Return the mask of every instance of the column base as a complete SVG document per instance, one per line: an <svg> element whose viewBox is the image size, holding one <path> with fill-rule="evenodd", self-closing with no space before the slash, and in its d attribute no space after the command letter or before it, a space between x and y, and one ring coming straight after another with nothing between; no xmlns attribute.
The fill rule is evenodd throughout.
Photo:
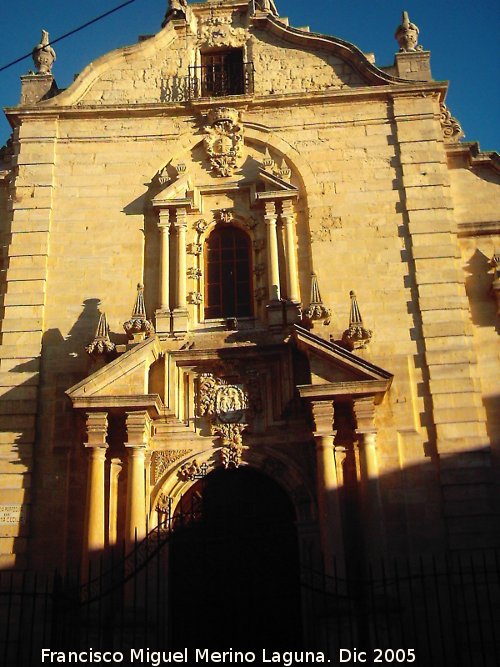
<svg viewBox="0 0 500 667"><path fill-rule="evenodd" d="M285 316L283 304L281 301L270 301L266 306L267 320L268 324L268 328L272 331L281 331L285 323Z"/></svg>
<svg viewBox="0 0 500 667"><path fill-rule="evenodd" d="M187 309L174 309L172 312L172 332L175 336L179 337L184 335L188 330L189 318Z"/></svg>
<svg viewBox="0 0 500 667"><path fill-rule="evenodd" d="M299 302L294 301L290 301L285 303L285 310L286 324L290 325L301 321L301 306Z"/></svg>
<svg viewBox="0 0 500 667"><path fill-rule="evenodd" d="M172 320L171 311L168 309L157 309L155 313L155 329L157 334L160 338L168 336L171 334L172 324Z"/></svg>

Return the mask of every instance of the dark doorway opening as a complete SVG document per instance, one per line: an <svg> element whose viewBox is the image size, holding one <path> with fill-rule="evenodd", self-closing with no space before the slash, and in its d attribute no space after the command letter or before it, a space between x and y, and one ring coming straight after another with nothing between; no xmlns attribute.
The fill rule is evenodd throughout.
<svg viewBox="0 0 500 667"><path fill-rule="evenodd" d="M174 647L225 649L289 649L300 648L302 641L298 547L294 508L285 491L268 477L248 468L215 471L193 486L177 509L178 525L174 533L169 555L170 610L172 641Z"/></svg>

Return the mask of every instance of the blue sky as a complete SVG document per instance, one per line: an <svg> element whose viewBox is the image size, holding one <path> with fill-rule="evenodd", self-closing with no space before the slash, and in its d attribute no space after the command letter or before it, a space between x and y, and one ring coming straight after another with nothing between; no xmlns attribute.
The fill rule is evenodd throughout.
<svg viewBox="0 0 500 667"><path fill-rule="evenodd" d="M479 141L483 150L500 150L499 114L500 90L498 39L500 32L500 2L496 0L459 0L436 0L425 2L414 0L310 0L306 3L295 0L276 0L280 16L288 16L293 27L309 25L311 30L337 36L355 44L364 51L374 52L379 65L392 64L397 47L393 34L400 21L402 9L409 11L410 17L420 28L420 43L431 52L431 63L434 79L451 81L447 104L452 113L461 123L468 141ZM55 45L57 60L52 71L60 88L67 87L75 75L93 60L112 49L136 42L138 35L155 33L159 30L166 6L166 0L137 0L132 4L73 36ZM16 3L4 0L1 15L3 47L0 58L0 67L31 50L39 41L41 28L47 29L53 39L119 5L124 0L21 0ZM20 91L19 77L34 66L29 58L0 73L0 106L5 107L17 104ZM9 125L1 113L0 126L0 146L9 136Z"/></svg>

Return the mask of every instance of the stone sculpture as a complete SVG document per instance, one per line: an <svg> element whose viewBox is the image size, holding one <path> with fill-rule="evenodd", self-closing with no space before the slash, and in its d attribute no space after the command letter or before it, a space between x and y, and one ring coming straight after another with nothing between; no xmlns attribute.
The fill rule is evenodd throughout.
<svg viewBox="0 0 500 667"><path fill-rule="evenodd" d="M167 11L161 25L162 29L170 20L181 19L185 19L187 12L187 0L169 0Z"/></svg>
<svg viewBox="0 0 500 667"><path fill-rule="evenodd" d="M42 29L42 35L40 43L32 50L32 57L38 74L51 74L52 66L56 58L55 52L49 42L49 35L48 31Z"/></svg>
<svg viewBox="0 0 500 667"><path fill-rule="evenodd" d="M419 29L416 25L409 20L408 12L404 11L402 15L402 22L395 32L395 37L398 42L400 52L409 52L423 49L422 47L417 45L418 41Z"/></svg>

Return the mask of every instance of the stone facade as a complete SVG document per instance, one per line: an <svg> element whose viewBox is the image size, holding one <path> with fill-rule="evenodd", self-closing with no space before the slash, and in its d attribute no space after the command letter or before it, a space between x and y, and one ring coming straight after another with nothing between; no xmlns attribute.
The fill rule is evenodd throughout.
<svg viewBox="0 0 500 667"><path fill-rule="evenodd" d="M286 20L237 0L189 5L183 15L171 15L158 34L104 56L87 67L67 90L59 92L50 72L23 77L22 104L6 111L14 131L1 165L0 218L3 246L0 370L0 493L3 514L0 529L0 567L45 567L78 564L80 557L142 534L204 474L218 467L251 466L273 477L294 499L300 540L314 534L325 562L348 553L359 532L370 556L499 546L497 469L499 452L497 314L491 259L498 251L499 157L458 141L461 130L444 105L447 84L432 80L428 51L402 50L391 67L379 68L357 48L341 40L289 27ZM206 321L206 242L213 230L224 226L242 230L251 243L252 317ZM221 92L210 87L205 56L238 53L241 81ZM349 485L359 494L363 509L360 525L350 526L339 489ZM344 335L353 325L366 332L358 339Z"/></svg>

